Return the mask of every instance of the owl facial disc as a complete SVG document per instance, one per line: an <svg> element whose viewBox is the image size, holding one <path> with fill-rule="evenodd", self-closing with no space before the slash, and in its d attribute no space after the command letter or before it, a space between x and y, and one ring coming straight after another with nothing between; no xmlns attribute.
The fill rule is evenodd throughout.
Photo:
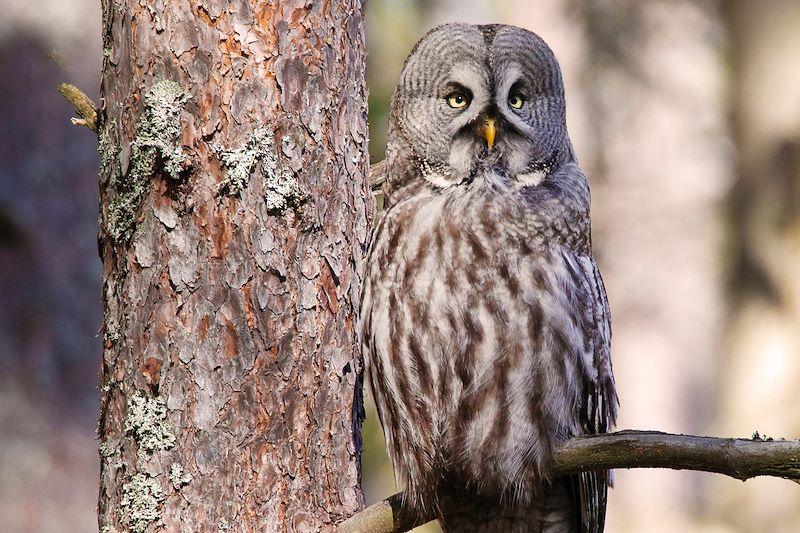
<svg viewBox="0 0 800 533"><path fill-rule="evenodd" d="M478 26L451 24L435 28L419 42L407 59L392 101L387 158L389 191L411 185L439 190L470 186L483 181L482 176L497 175L515 188L535 186L543 181L542 172L549 173L560 165L575 160L567 133L563 85L559 66L550 48L533 32L510 26Z"/></svg>

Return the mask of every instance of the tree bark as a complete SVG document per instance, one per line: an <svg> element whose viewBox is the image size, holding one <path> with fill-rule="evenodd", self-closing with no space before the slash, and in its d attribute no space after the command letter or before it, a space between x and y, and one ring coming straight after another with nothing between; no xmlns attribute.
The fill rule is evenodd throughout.
<svg viewBox="0 0 800 533"><path fill-rule="evenodd" d="M364 37L361 2L227 2L216 0L141 3L130 0L103 0L104 58L98 128L101 154L99 244L103 264L104 350L101 374L99 526L104 531L325 531L363 506L359 482L362 365L353 329L371 209L368 180Z"/></svg>

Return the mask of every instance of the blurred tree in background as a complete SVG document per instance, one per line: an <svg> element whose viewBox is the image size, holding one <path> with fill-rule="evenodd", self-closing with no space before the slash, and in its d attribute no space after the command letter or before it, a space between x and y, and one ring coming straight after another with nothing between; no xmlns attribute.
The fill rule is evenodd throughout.
<svg viewBox="0 0 800 533"><path fill-rule="evenodd" d="M734 142L736 160L724 215L727 242L726 331L718 350L722 355L716 379L720 394L714 429L722 433L743 433L755 427L770 435L796 438L800 432L800 402L796 399L800 377L800 3L795 0L770 0L763 2L728 0L723 5L728 34L730 134ZM800 529L800 488L769 479L743 485L728 485L715 478L711 490L717 497L713 502L720 521L729 527L752 531L791 532Z"/></svg>
<svg viewBox="0 0 800 533"><path fill-rule="evenodd" d="M622 402L619 426L747 437L754 431L790 438L800 435L800 405L793 396L800 379L800 121L800 4L794 0L739 1L735 0L500 0L496 2L369 0L367 16L368 84L370 91L370 151L374 162L382 158L388 102L402 64L413 43L429 28L444 21L513 23L537 32L552 46L564 69L570 134L593 188L594 241L608 289L613 315L615 372ZM7 0L0 28L0 267L0 519L10 532L93 530L98 458L93 438L99 346L99 262L94 250L98 161L90 133L68 127L69 106L54 92L58 81L71 81L96 97L100 61L99 8L87 0L62 4L49 0L34 8L21 0ZM608 532L793 532L800 521L800 487L778 479L755 479L744 484L707 474L652 471L620 471L610 495ZM383 439L371 413L365 431L365 493L368 503L395 491L389 471L378 467L383 458ZM46 57L55 49L57 62Z"/></svg>

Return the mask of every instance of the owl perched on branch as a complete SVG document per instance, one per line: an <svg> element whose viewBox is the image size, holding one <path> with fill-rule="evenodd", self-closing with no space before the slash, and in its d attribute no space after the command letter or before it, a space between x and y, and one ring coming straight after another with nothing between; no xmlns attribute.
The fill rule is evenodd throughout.
<svg viewBox="0 0 800 533"><path fill-rule="evenodd" d="M589 185L576 160L566 129L564 90L559 66L550 48L535 34L513 26L449 24L435 28L419 41L405 63L391 105L384 188L385 210L373 231L361 307L360 330L368 374L396 477L403 486L408 505L421 513L438 515L445 531L602 532L609 473L593 471L563 479L548 476L554 448L574 435L608 432L614 423L617 401L610 359L610 319L605 290L591 250Z"/></svg>

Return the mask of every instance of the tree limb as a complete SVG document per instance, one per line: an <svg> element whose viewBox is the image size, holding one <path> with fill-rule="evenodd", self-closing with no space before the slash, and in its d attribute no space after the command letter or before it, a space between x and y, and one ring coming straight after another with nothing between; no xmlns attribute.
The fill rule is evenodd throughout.
<svg viewBox="0 0 800 533"><path fill-rule="evenodd" d="M370 166L369 176L370 186L373 191L381 189L382 186L385 181L386 161L382 160Z"/></svg>
<svg viewBox="0 0 800 533"><path fill-rule="evenodd" d="M785 478L800 483L800 440L775 440L762 437L755 432L752 439L721 438L671 434L661 432L627 430L609 434L573 437L557 450L552 472L555 477L573 474L584 471L620 468L668 468L678 470L693 470L720 473L743 481L758 476L771 476ZM435 518L433 516L418 520L402 506L402 493L398 493L361 511L338 526L338 533L397 533L404 532Z"/></svg>
<svg viewBox="0 0 800 533"><path fill-rule="evenodd" d="M71 119L72 124L85 126L97 134L97 111L94 102L82 91L74 85L71 84L61 83L58 89L60 94L70 102L80 116L80 119L74 118Z"/></svg>

